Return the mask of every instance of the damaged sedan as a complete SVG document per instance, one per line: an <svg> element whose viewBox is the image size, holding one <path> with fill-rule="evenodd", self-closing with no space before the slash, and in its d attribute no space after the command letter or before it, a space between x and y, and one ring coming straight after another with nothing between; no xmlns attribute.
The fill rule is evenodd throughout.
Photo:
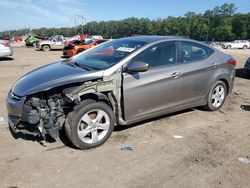
<svg viewBox="0 0 250 188"><path fill-rule="evenodd" d="M207 110L215 111L222 107L227 96L233 87L236 61L232 57L204 44L193 40L175 37L145 36L118 39L106 42L83 52L69 59L53 63L36 69L30 72L17 81L9 92L7 97L8 119L9 125L12 131L45 138L48 136L54 138L59 137L59 130L64 129L69 140L78 148L85 149L96 147L104 143L111 135L115 125L125 125L130 124L173 112L197 106L204 106Z"/></svg>

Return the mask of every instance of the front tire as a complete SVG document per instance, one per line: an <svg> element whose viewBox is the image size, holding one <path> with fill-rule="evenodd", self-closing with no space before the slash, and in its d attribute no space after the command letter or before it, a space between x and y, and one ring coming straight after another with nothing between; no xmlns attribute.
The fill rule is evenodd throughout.
<svg viewBox="0 0 250 188"><path fill-rule="evenodd" d="M232 48L229 44L227 47L227 49L231 49Z"/></svg>
<svg viewBox="0 0 250 188"><path fill-rule="evenodd" d="M47 52L51 50L49 45L43 45L42 48L43 51Z"/></svg>
<svg viewBox="0 0 250 188"><path fill-rule="evenodd" d="M213 86L209 93L207 100L207 102L206 106L204 106L207 110L211 111L215 111L221 108L223 105L225 101L227 93L227 88L224 82L222 81L217 81Z"/></svg>
<svg viewBox="0 0 250 188"><path fill-rule="evenodd" d="M77 54L78 54L84 51L84 49L78 49L76 53Z"/></svg>
<svg viewBox="0 0 250 188"><path fill-rule="evenodd" d="M65 126L65 131L67 136L72 143L77 147L81 149L88 149L96 147L102 145L109 138L113 131L115 123L115 120L113 112L110 106L105 103L92 100L85 100L75 107L73 111L69 113L66 119Z"/></svg>
<svg viewBox="0 0 250 188"><path fill-rule="evenodd" d="M247 48L246 44L245 46L244 44L243 49L246 50Z"/></svg>

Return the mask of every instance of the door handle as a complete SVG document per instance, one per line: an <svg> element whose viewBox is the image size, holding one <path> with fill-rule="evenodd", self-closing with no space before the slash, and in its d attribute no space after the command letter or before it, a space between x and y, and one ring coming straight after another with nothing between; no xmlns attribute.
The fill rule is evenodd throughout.
<svg viewBox="0 0 250 188"><path fill-rule="evenodd" d="M177 77L181 76L181 73L179 72L175 72L171 74L171 77L175 78L179 78Z"/></svg>
<svg viewBox="0 0 250 188"><path fill-rule="evenodd" d="M213 68L217 68L218 65L215 63L213 63L212 66Z"/></svg>

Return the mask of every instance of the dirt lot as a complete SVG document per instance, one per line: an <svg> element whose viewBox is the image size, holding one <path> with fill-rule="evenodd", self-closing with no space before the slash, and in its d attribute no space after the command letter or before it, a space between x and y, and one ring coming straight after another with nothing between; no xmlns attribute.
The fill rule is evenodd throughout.
<svg viewBox="0 0 250 188"><path fill-rule="evenodd" d="M57 187L139 187L245 187L250 187L250 165L238 162L239 157L250 157L250 111L243 111L240 105L250 105L250 79L242 75L243 64L250 55L250 50L229 50L224 52L231 54L238 61L237 68L237 76L233 93L229 96L223 108L216 112L208 112L197 109L192 109L162 117L146 123L117 128L107 143L95 149L83 151L72 148L63 135L57 142L49 143L40 143L29 138L15 138L10 134L7 124L7 113L5 105L5 97L8 91L17 79L25 73L37 67L60 59L62 51L55 51L46 53L23 47L24 48L14 48L14 59L0 59L0 117L4 117L4 121L0 121L0 188ZM120 151L121 146L133 146L133 152ZM174 135L180 135L184 138L174 138Z"/></svg>

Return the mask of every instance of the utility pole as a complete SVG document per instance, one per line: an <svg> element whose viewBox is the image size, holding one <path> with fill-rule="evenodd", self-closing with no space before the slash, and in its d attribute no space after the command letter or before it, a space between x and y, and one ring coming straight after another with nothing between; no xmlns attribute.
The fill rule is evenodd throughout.
<svg viewBox="0 0 250 188"><path fill-rule="evenodd" d="M82 15L74 15L75 21L75 27L76 25L76 18L80 18L81 20L81 27L82 25L81 30L82 35L83 33L83 25L85 21L86 23L86 20L84 16Z"/></svg>
<svg viewBox="0 0 250 188"><path fill-rule="evenodd" d="M76 15L74 15L74 21L75 27L74 25L75 31L75 36L76 34L76 25L77 27L76 22Z"/></svg>

